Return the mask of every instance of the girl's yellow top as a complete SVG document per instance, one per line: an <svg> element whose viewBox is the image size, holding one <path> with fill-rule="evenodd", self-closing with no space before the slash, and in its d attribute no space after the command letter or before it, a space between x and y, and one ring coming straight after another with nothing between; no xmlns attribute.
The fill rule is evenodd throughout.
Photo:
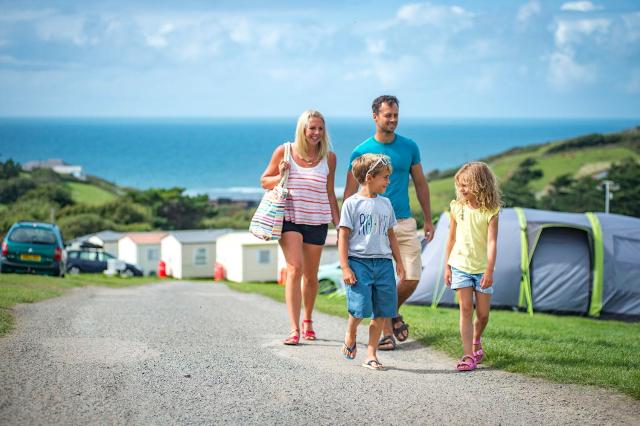
<svg viewBox="0 0 640 426"><path fill-rule="evenodd" d="M490 211L485 209L474 209L469 206L453 199L450 204L450 214L455 218L456 226L455 243L450 255L448 263L449 265L467 273L473 274L484 273L487 265L487 240L489 223L494 216L499 213L499 208Z"/></svg>

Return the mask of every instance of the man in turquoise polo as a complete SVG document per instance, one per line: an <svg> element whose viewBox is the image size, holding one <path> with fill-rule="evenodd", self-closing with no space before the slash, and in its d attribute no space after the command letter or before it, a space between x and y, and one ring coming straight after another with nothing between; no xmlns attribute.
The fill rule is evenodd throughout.
<svg viewBox="0 0 640 426"><path fill-rule="evenodd" d="M376 98L372 104L373 117L376 127L375 134L357 146L351 154L350 163L356 158L366 153L383 154L390 156L393 170L387 191L382 195L390 199L398 222L394 229L399 245L405 273L405 279L398 283L398 316L388 321L384 327L379 349L384 350L392 350L396 348L396 340L403 341L407 339L409 334L409 327L399 314L399 308L411 295L415 290L419 281L422 269L421 254L421 247L417 234L417 224L411 213L409 202L409 179L413 180L416 194L424 216L424 234L427 242L433 238L434 230L431 217L429 188L422 167L419 147L414 141L395 133L399 117L399 102L396 97L387 95ZM343 200L357 192L358 184L352 174L349 166Z"/></svg>

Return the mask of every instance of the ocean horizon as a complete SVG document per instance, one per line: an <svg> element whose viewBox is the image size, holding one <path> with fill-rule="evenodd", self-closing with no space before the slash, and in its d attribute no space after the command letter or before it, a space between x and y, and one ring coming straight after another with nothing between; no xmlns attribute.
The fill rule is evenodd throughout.
<svg viewBox="0 0 640 426"><path fill-rule="evenodd" d="M0 118L0 161L12 160L22 163L52 159L60 159L69 164L82 166L85 174L94 175L120 185L139 189L181 187L189 194L207 194L211 198L258 199L263 192L258 181L277 145L294 138L296 118ZM537 119L401 118L397 133L415 140L421 150L423 168L427 171L448 169L469 161L493 155L512 148L548 142L593 133L611 133L640 125L640 119ZM373 134L375 128L372 119L327 118L327 127L338 162L336 173L336 193L340 194L344 185L349 155L355 146Z"/></svg>

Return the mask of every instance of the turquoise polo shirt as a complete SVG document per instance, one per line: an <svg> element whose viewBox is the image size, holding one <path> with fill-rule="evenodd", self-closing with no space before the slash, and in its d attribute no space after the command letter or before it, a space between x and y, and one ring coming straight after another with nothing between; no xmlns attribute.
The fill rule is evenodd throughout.
<svg viewBox="0 0 640 426"><path fill-rule="evenodd" d="M390 183L385 193L381 194L390 200L394 210L397 219L405 219L411 217L408 189L410 174L410 167L421 162L419 146L412 140L396 134L394 140L389 143L382 143L371 137L359 144L352 152L349 162L349 172L351 169L351 164L354 159L366 153L381 154L389 156L391 160L393 171L390 177Z"/></svg>

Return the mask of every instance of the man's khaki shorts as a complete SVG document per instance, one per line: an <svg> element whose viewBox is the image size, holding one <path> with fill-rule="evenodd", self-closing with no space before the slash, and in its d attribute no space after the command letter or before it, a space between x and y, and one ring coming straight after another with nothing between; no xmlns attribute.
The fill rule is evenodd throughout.
<svg viewBox="0 0 640 426"><path fill-rule="evenodd" d="M414 218L399 219L397 223L393 228L399 244L400 249L400 253L405 271L405 280L419 280L421 276L422 265L421 256L421 246L417 236L417 224Z"/></svg>

